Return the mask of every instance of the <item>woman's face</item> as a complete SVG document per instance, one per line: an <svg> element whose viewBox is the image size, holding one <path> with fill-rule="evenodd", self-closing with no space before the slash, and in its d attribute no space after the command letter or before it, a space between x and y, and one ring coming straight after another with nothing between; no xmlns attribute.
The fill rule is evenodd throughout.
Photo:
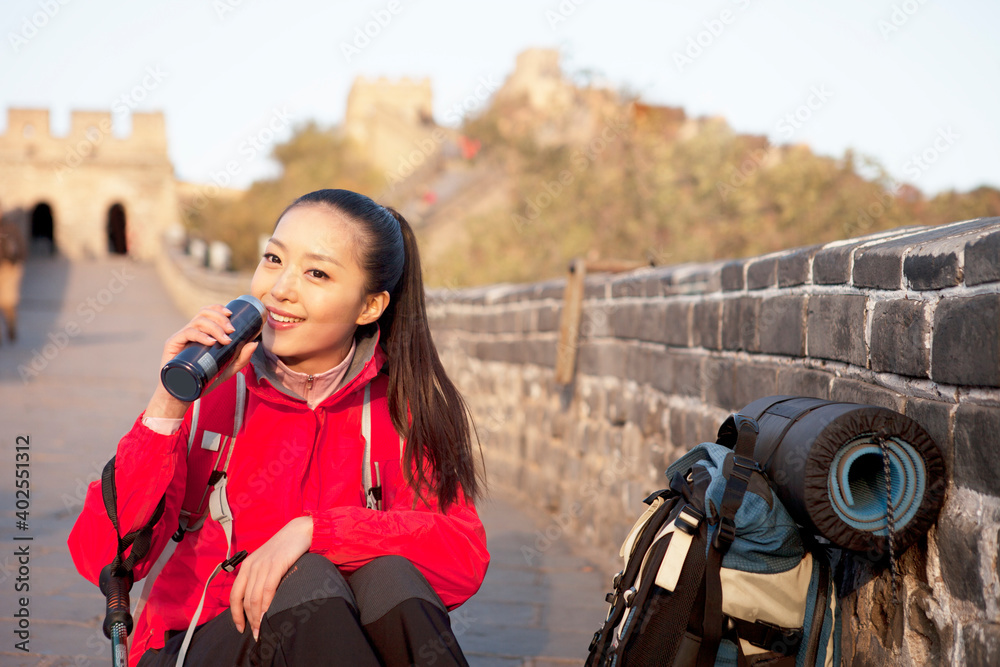
<svg viewBox="0 0 1000 667"><path fill-rule="evenodd" d="M300 205L286 212L279 221L252 279L251 293L263 303L268 312L262 335L263 345L293 370L309 374L318 374L336 366L349 352L357 326L377 320L388 301L388 293L369 295L364 290L365 277L355 258L355 234L352 223L339 213L321 205Z"/></svg>

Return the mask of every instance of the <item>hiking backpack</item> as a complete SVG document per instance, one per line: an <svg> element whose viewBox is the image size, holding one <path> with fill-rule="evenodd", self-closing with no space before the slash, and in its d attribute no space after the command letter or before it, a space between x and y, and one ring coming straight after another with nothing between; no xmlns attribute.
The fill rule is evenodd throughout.
<svg viewBox="0 0 1000 667"><path fill-rule="evenodd" d="M732 667L795 667L839 664L839 620L835 618L829 565L817 547L807 548L799 528L773 492L766 477L752 457L759 427L753 419L734 413L721 426L717 442L699 444L667 468L668 487L644 499L648 506L627 536L620 552L626 566L614 576L608 617L591 642L586 666Z"/></svg>

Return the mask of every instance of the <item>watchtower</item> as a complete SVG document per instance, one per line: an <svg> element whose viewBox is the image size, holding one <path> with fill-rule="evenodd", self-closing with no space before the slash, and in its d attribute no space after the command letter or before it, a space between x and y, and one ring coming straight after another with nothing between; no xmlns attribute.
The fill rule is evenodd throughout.
<svg viewBox="0 0 1000 667"><path fill-rule="evenodd" d="M354 81L348 97L344 126L346 134L359 145L378 169L394 169L401 158L414 150L416 142L426 138L435 126L433 118L431 84L429 79L412 80L407 78L392 80L382 77L373 80L358 76Z"/></svg>
<svg viewBox="0 0 1000 667"><path fill-rule="evenodd" d="M6 133L0 135L0 206L5 211L20 208L29 214L25 232L30 235L34 247L56 251L70 258L101 257L113 252L150 260L158 252L163 231L180 220L173 171L168 155L163 113L133 113L131 134L125 138L114 135L110 112L72 111L69 133L65 136L52 136L48 109L8 109Z"/></svg>

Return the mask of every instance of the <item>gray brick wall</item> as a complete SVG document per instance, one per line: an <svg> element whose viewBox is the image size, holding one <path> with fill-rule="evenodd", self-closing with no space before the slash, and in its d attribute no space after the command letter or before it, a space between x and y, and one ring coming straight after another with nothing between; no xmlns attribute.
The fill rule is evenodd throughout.
<svg viewBox="0 0 1000 667"><path fill-rule="evenodd" d="M1000 219L992 218L930 228L906 228L835 243L728 262L647 269L616 276L588 275L573 383L556 385L554 373L564 281L428 293L429 314L441 357L475 413L491 484L509 487L551 510L565 531L607 553L611 563L646 494L665 486L664 468L695 443L712 439L724 416L759 397L783 393L881 405L910 415L928 431L945 453L948 473L945 507L926 539L909 549L900 560L902 605L890 604L888 573L867 564L859 564L861 587L843 599L845 664L1000 664L1000 445Z"/></svg>

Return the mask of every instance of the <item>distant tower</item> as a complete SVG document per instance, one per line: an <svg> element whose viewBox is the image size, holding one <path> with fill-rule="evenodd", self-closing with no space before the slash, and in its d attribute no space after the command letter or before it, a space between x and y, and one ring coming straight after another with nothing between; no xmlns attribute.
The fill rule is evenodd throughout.
<svg viewBox="0 0 1000 667"><path fill-rule="evenodd" d="M431 130L435 127L432 108L432 94L430 80L426 78L418 80L404 79L392 81L383 77L373 80L358 76L354 81L348 97L344 125L345 134L358 145L369 160L380 170L392 170L412 151L418 149L418 142L427 138Z"/></svg>
<svg viewBox="0 0 1000 667"><path fill-rule="evenodd" d="M23 208L31 219L27 226L35 248L52 249L70 258L101 257L111 253L124 253L147 260L159 253L161 233L180 220L173 169L168 157L163 113L132 113L132 134L124 139L113 136L110 112L72 111L70 133L63 137L51 136L48 110L30 109L9 109L6 134L0 135L0 204L6 210Z"/></svg>

